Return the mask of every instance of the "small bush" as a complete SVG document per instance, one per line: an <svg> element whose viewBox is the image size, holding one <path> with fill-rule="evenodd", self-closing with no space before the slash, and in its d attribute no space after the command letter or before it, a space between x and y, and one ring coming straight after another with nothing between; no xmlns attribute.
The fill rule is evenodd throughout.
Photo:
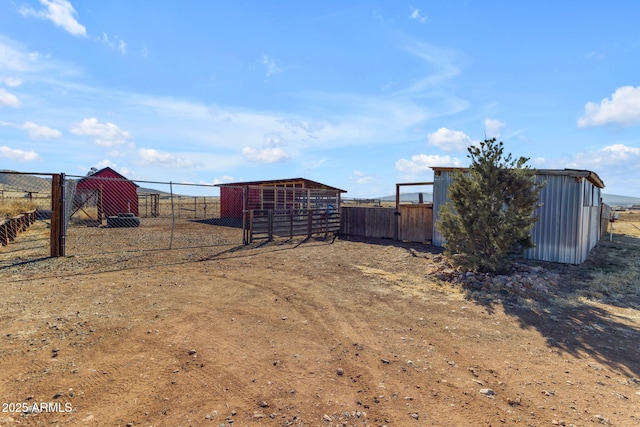
<svg viewBox="0 0 640 427"><path fill-rule="evenodd" d="M538 205L539 191L542 185L535 182L535 172L525 164L529 159L523 157L512 159L511 154L504 156L503 142L496 142L495 138L481 142L479 147L473 146L468 148L471 164L467 174L457 170L448 189L450 202L444 205L439 212L440 218L436 225L446 241L444 254L451 258L455 265L471 271L478 271L488 273L504 273L510 271L512 257L522 255L525 249L535 246L531 237L531 230L537 218L533 214Z"/></svg>

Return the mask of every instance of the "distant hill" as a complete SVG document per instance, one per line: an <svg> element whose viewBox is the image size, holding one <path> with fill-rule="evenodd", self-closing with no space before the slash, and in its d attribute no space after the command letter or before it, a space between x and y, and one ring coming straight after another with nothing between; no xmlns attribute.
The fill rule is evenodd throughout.
<svg viewBox="0 0 640 427"><path fill-rule="evenodd" d="M640 198L625 196L605 194L603 192L602 196L603 202L608 205L612 206L625 207L629 207L633 205L640 205Z"/></svg>
<svg viewBox="0 0 640 427"><path fill-rule="evenodd" d="M0 188L5 191L43 193L51 193L51 178L43 178L32 175L10 174L2 172L7 170L0 171Z"/></svg>
<svg viewBox="0 0 640 427"><path fill-rule="evenodd" d="M419 192L415 192L411 193L400 193L400 201L404 203L417 203L419 200ZM423 192L423 201L426 203L431 203L433 199L433 194L429 192ZM396 198L395 194L390 196L386 196L377 198L374 199L387 202L395 202Z"/></svg>

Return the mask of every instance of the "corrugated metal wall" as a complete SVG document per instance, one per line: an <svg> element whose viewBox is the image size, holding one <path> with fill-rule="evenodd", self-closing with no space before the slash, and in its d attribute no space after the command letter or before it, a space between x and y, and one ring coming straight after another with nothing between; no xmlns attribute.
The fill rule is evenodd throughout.
<svg viewBox="0 0 640 427"><path fill-rule="evenodd" d="M436 246L443 246L444 243L444 239L442 235L435 226L439 218L440 207L447 203L449 201L448 196L448 188L452 181L453 173L452 171L439 171L434 173L433 196L433 222L434 226L432 243Z"/></svg>
<svg viewBox="0 0 640 427"><path fill-rule="evenodd" d="M583 220L582 209L583 188L574 177L563 175L555 176L537 176L537 181L546 181L546 185L540 192L540 202L542 206L534 213L539 217L532 231L532 237L537 247L525 251L525 258L574 264L579 263L580 244L580 226Z"/></svg>
<svg viewBox="0 0 640 427"><path fill-rule="evenodd" d="M539 218L532 231L532 237L537 247L525 251L525 258L574 264L583 263L591 250L596 244L601 234L600 211L600 189L587 180L567 175L536 175L538 181L546 181L546 186L540 191L540 201L542 205L536 212ZM439 214L440 207L448 201L448 186L452 181L453 171L437 171L434 177L434 223L433 244L441 247L445 240L435 227Z"/></svg>

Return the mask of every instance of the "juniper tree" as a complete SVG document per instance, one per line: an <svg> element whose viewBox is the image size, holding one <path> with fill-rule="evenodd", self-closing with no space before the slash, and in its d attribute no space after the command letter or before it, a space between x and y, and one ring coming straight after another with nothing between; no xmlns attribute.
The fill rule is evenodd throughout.
<svg viewBox="0 0 640 427"><path fill-rule="evenodd" d="M453 180L449 187L449 202L442 207L439 213L440 217L436 225L446 241L444 245L446 255L452 259L455 265L473 271L497 273L507 272L512 265L513 258L522 255L525 249L535 247L531 235L531 230L537 218L533 213L539 205L539 192L543 185L535 182L535 172L526 164L529 159L524 157L513 159L510 153L505 157L503 143L491 138L468 148L468 157L472 160L468 173L458 170L454 172Z"/></svg>

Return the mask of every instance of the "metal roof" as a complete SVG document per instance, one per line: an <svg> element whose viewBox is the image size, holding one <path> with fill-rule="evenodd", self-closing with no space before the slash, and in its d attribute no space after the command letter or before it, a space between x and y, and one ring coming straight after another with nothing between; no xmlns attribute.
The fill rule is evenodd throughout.
<svg viewBox="0 0 640 427"><path fill-rule="evenodd" d="M604 188L605 186L602 180L595 172L588 170L566 168L564 169L532 169L536 175L554 175L569 176L579 178L584 178L599 188ZM435 173L445 171L454 171L459 170L463 172L468 172L470 168L448 167L432 167Z"/></svg>
<svg viewBox="0 0 640 427"><path fill-rule="evenodd" d="M305 183L305 188L313 188L334 190L339 192L346 193L347 191L311 180L304 178L290 178L286 179L265 180L255 181L249 181L229 183L218 184L215 186L222 187L253 186L272 186L276 187L280 186L284 184L295 182L301 182Z"/></svg>

